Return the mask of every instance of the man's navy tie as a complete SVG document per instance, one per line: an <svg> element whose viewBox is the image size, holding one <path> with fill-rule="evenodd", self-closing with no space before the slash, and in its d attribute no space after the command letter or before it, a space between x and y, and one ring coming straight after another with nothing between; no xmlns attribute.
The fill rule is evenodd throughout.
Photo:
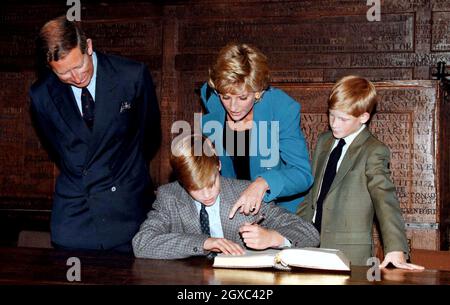
<svg viewBox="0 0 450 305"><path fill-rule="evenodd" d="M338 144L332 151L329 157L323 179L319 197L317 201L316 215L314 225L320 234L321 231L321 224L323 207L323 203L336 175L337 167L338 162L341 156L343 147L346 144L344 139L340 139Z"/></svg>
<svg viewBox="0 0 450 305"><path fill-rule="evenodd" d="M87 87L83 87L85 88L82 88L81 100L82 106L83 119L90 130L92 130L94 122L95 112L95 103Z"/></svg>

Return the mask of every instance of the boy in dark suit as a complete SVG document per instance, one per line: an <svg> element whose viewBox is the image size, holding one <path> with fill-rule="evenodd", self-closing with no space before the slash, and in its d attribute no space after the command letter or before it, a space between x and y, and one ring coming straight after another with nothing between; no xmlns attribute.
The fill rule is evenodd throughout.
<svg viewBox="0 0 450 305"><path fill-rule="evenodd" d="M220 163L210 141L200 135L196 135L183 138L172 146L171 164L178 181L159 187L157 194L157 198L153 206L154 210L149 212L147 218L133 240L134 253L138 257L164 259L174 259L195 256L209 255L213 252L220 252L231 255L244 254L244 246L254 249L318 246L319 236L313 225L303 220L299 217L272 203L262 205L259 213L266 216L262 222L257 221L262 219L255 215L236 214L233 219L229 219L228 215L234 204L241 194L251 182L221 177L219 173Z"/></svg>
<svg viewBox="0 0 450 305"><path fill-rule="evenodd" d="M47 65L53 72L33 84L30 90L31 110L40 135L47 144L60 171L56 184L51 221L51 233L53 245L58 248L73 249L109 249L132 253L131 240L144 219L152 201L149 171L143 147L144 131L150 130L158 136L159 124L159 111L150 74L144 64L118 57L94 52L91 39L87 38L78 23L68 21L64 16L48 21L40 31L40 41ZM156 142L159 137L151 139Z"/></svg>
<svg viewBox="0 0 450 305"><path fill-rule="evenodd" d="M397 268L410 269L423 269L423 267L407 263L408 249L403 220L399 203L396 197L395 187L391 180L389 167L390 155L389 148L373 136L366 126L376 105L376 91L374 85L366 79L354 76L347 76L338 81L333 88L328 101L330 131L323 133L319 138L313 156L313 172L315 176L315 182L297 213L306 220L312 221L321 234L321 247L341 249L354 265L366 265L367 259L372 256L372 227L375 214L379 222L386 255L381 267L391 263Z"/></svg>

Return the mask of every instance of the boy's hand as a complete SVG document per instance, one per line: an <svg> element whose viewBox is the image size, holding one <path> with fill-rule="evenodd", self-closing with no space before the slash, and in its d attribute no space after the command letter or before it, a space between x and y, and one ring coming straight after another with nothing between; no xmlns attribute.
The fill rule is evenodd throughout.
<svg viewBox="0 0 450 305"><path fill-rule="evenodd" d="M262 178L258 177L255 181L250 184L237 201L232 208L229 214L229 218L232 219L239 208L239 213L243 213L246 215L250 214L255 215L259 212L263 198L265 194L269 187L266 181Z"/></svg>
<svg viewBox="0 0 450 305"><path fill-rule="evenodd" d="M250 248L260 250L269 248L274 247L274 248L282 246L284 243L284 237L277 232L273 230L266 229L260 226L255 224L245 223L239 230L246 246Z"/></svg>
<svg viewBox="0 0 450 305"><path fill-rule="evenodd" d="M407 261L406 260L404 253L401 251L392 251L388 253L387 253L381 265L380 264L380 268L384 268L390 263L392 263L396 268L410 270L424 270L424 268L425 267L405 262Z"/></svg>
<svg viewBox="0 0 450 305"><path fill-rule="evenodd" d="M241 255L245 254L245 252L240 245L237 244L232 241L228 240L224 238L214 238L210 237L205 241L203 246L204 250L208 251L217 252L221 252L228 255Z"/></svg>

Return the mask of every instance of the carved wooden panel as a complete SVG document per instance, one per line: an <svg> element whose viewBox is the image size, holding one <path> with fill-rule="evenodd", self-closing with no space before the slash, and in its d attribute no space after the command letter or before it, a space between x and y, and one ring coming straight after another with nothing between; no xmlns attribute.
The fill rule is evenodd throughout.
<svg viewBox="0 0 450 305"><path fill-rule="evenodd" d="M29 198L32 197L49 197L53 192L53 166L37 138L31 123L27 93L32 81L34 77L32 73L18 73L11 72L0 74L0 149L2 153L0 156L0 166L1 170L0 183L0 196L9 197Z"/></svg>
<svg viewBox="0 0 450 305"><path fill-rule="evenodd" d="M432 51L450 51L450 40L448 36L449 31L450 27L450 12L436 12L431 16L433 16L432 37Z"/></svg>
<svg viewBox="0 0 450 305"><path fill-rule="evenodd" d="M259 20L255 18L244 23L237 19L220 21L216 20L206 21L188 21L180 25L179 38L179 51L183 53L202 53L214 51L231 41L237 40L245 32L245 42L256 44L267 53L285 52L300 53L316 53L381 52L404 52L413 51L414 15L410 14L385 14L382 24L375 22L368 22L365 15L359 16L331 16L300 18L293 20L266 18ZM261 33L271 33L262 40ZM370 35L361 35L361 33L370 33Z"/></svg>

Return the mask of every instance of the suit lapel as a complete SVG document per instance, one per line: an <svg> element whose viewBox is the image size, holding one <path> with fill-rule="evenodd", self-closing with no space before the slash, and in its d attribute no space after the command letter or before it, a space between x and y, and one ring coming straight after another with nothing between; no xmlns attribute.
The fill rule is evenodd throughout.
<svg viewBox="0 0 450 305"><path fill-rule="evenodd" d="M85 124L83 120L80 112L76 104L75 98L71 89L70 86L63 83L56 78L53 85L48 87L52 100L59 112L61 116L66 123L75 134L86 143L88 143L91 137L91 133L88 128Z"/></svg>
<svg viewBox="0 0 450 305"><path fill-rule="evenodd" d="M88 153L86 157L86 162L89 162L99 146L104 134L107 132L109 126L119 112L121 100L117 98L117 87L119 82L117 78L118 73L111 65L107 59L103 54L97 52L97 76L96 83L95 106L95 118L92 135L92 140L90 143Z"/></svg>
<svg viewBox="0 0 450 305"><path fill-rule="evenodd" d="M329 192L331 192L342 180L346 175L353 165L353 160L354 161L356 156L360 151L363 145L371 134L366 126L350 145L343 159L337 172L334 180L330 188Z"/></svg>
<svg viewBox="0 0 450 305"><path fill-rule="evenodd" d="M318 183L317 187L314 188L313 197L313 202L314 208L316 205L316 201L318 197L325 170L326 169L327 161L329 155L334 142L334 138L330 133L330 136L325 142L320 150L321 152L318 157L316 163L322 165L322 167L318 168L315 169L315 174L317 183Z"/></svg>
<svg viewBox="0 0 450 305"><path fill-rule="evenodd" d="M272 147L273 143L271 143L272 138L271 131L272 126L271 125L274 120L272 117L272 112L269 107L269 103L263 99L255 104L253 110L253 126L250 132L250 155L249 159L250 165L250 174L252 181L261 172L261 168L267 161L272 156L262 156L259 152L259 144L264 143L265 147L269 148ZM275 136L279 136L278 134Z"/></svg>
<svg viewBox="0 0 450 305"><path fill-rule="evenodd" d="M234 227L234 222L229 219L228 216L230 210L233 204L232 200L228 194L232 194L232 191L226 180L221 177L221 182L220 180L221 185L220 200L220 215L223 233L225 238L232 240L230 237L232 234L232 232L237 232Z"/></svg>
<svg viewBox="0 0 450 305"><path fill-rule="evenodd" d="M231 183L232 180L225 179L221 177L221 191L220 195L221 197L220 204L221 206L220 211L220 215L223 233L225 238L241 244L242 244L239 233L240 224L242 224L245 220L247 218L238 212L237 211L235 215L232 220L228 218L229 213L232 207L240 196L241 195L234 192L236 191L232 188Z"/></svg>

